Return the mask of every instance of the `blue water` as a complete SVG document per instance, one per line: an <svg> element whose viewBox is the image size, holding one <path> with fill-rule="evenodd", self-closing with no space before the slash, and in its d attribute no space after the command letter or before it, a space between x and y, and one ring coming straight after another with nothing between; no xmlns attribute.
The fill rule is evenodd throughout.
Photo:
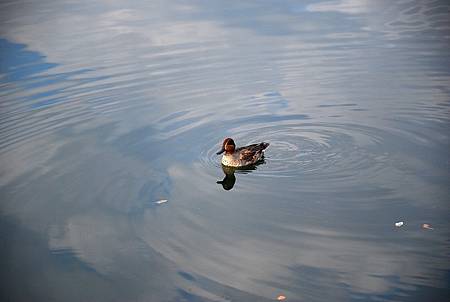
<svg viewBox="0 0 450 302"><path fill-rule="evenodd" d="M0 301L275 301L280 294L288 301L448 301L450 297L449 161L450 105L450 6L448 1L236 1L42 1L3 1L0 5L0 243ZM250 169L235 171L221 167L218 152L225 137L233 137L238 146L263 141L269 142L264 163Z"/></svg>

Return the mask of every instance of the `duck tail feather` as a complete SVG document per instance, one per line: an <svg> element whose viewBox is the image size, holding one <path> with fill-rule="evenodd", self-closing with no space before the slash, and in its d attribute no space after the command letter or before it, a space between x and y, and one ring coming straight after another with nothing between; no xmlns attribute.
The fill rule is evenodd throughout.
<svg viewBox="0 0 450 302"><path fill-rule="evenodd" d="M260 142L260 145L262 149L263 150L267 148L270 144L266 142L262 142L261 144Z"/></svg>

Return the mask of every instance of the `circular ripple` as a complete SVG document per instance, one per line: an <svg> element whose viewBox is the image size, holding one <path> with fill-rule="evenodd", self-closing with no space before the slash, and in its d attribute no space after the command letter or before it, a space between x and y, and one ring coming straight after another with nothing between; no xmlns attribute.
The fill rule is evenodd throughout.
<svg viewBox="0 0 450 302"><path fill-rule="evenodd" d="M238 145L265 141L271 143L266 152L266 164L258 167L259 172L254 175L268 177L302 177L310 180L324 178L328 181L348 181L352 178L356 180L360 172L371 173L371 177L378 175L386 164L387 158L382 138L389 137L388 133L380 129L351 124L311 123L300 121L281 122L263 125L241 125L230 130L229 136L234 138ZM211 144L200 154L200 160L204 166L220 167L220 160L216 154L221 142L212 139L206 142Z"/></svg>

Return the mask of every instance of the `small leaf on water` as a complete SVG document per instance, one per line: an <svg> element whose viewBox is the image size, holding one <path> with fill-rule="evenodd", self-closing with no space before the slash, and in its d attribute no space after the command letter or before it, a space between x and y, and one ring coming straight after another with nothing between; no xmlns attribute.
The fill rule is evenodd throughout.
<svg viewBox="0 0 450 302"><path fill-rule="evenodd" d="M164 199L160 200L159 200L154 203L156 204L162 204L168 202L168 200Z"/></svg>
<svg viewBox="0 0 450 302"><path fill-rule="evenodd" d="M400 227L404 225L404 222L402 221L398 222L396 222L395 225L396 227Z"/></svg>
<svg viewBox="0 0 450 302"><path fill-rule="evenodd" d="M282 295L279 295L277 298L278 301L281 301L286 299L286 296Z"/></svg>
<svg viewBox="0 0 450 302"><path fill-rule="evenodd" d="M423 224L422 223L422 228L425 229L433 230L433 226L432 228L430 224L425 224L427 223Z"/></svg>

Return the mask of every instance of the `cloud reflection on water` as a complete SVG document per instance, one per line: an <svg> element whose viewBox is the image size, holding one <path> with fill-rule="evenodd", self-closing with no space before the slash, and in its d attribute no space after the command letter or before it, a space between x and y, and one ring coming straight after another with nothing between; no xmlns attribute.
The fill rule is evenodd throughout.
<svg viewBox="0 0 450 302"><path fill-rule="evenodd" d="M439 38L448 32L440 13L408 1L408 9L380 14L386 3L376 6L366 1L329 1L310 4L304 9L294 2L284 5L260 4L249 14L245 2L231 8L222 3L162 5L145 2L131 2L127 5L109 2L78 4L78 9L67 12L65 2L26 3L10 16L2 15L2 35L26 45L54 66L37 73L42 77L74 72L71 76L37 88L25 85L37 74L29 74L5 97L12 105L9 112L28 112L31 103L45 103L50 97L44 93L52 86L61 102L35 109L28 118L7 125L12 137L19 137L30 124L42 126L45 132L12 145L14 149L2 152L2 196L9 197L2 205L2 214L14 217L20 225L47 239L50 252L68 254L111 282L104 286L109 290L125 291L123 298L178 299L179 293L223 301L229 300L221 294L227 289L232 297L269 298L282 289L288 297L317 300L338 294L343 301L360 294L373 299L389 299L392 292L413 295L416 287L444 288L449 265L443 264L448 252L447 229L426 233L416 229L392 230L392 218L399 215L409 216L414 224L422 217L442 208L446 213L443 180L449 174L440 167L448 136L448 94L442 87L449 81L448 70L436 74L448 59L439 40L423 45L422 37ZM229 131L243 139L256 139L247 135L260 129L289 141L275 141L272 157L262 169L239 178L236 188L225 193L216 183L221 167L203 163L202 152ZM294 161L303 163L295 178L276 178L270 171L288 150L299 153L294 142L301 142L303 157ZM154 207L151 202L158 198L170 199L164 206ZM326 183L316 181L324 172L331 172ZM35 96L28 102L16 102L28 94ZM331 19L329 12L346 14ZM366 169L351 165L364 162ZM114 282L126 284L118 290ZM344 168L355 167L353 174Z"/></svg>

